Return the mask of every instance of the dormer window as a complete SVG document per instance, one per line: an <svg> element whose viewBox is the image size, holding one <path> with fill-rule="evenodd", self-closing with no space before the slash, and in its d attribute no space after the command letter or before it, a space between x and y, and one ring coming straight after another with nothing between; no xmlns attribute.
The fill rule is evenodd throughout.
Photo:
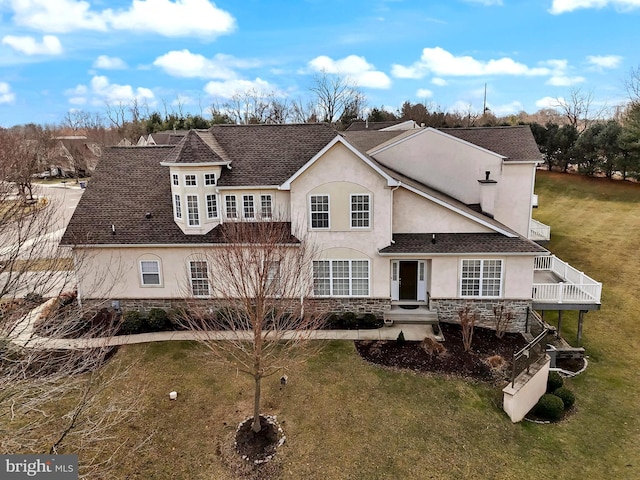
<svg viewBox="0 0 640 480"><path fill-rule="evenodd" d="M205 173L204 176L204 180L205 186L212 186L216 185L216 175L213 173Z"/></svg>
<svg viewBox="0 0 640 480"><path fill-rule="evenodd" d="M179 186L179 176L176 174L172 174L172 182L174 186Z"/></svg>
<svg viewBox="0 0 640 480"><path fill-rule="evenodd" d="M185 178L185 186L192 187L198 186L197 185L196 175L194 174L188 174L184 176Z"/></svg>

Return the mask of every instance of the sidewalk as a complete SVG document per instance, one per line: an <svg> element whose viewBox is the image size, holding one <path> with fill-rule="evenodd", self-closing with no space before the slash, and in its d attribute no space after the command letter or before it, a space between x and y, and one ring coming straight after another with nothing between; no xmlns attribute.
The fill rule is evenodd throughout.
<svg viewBox="0 0 640 480"><path fill-rule="evenodd" d="M10 337L13 342L24 347L32 348L69 349L96 348L110 346L168 341L183 341L204 340L221 341L239 338L240 332L226 331L197 332L191 331L178 331L158 332L85 339L57 339L36 336L33 331L34 325L41 313L55 299L51 299L27 313ZM396 340L401 330L406 341L420 341L428 336L437 340L443 340L434 334L431 325L413 324L387 326L376 329L356 330L318 330L310 332L285 332L284 338L292 338L298 335L316 340ZM249 340L252 334L248 331L243 337Z"/></svg>

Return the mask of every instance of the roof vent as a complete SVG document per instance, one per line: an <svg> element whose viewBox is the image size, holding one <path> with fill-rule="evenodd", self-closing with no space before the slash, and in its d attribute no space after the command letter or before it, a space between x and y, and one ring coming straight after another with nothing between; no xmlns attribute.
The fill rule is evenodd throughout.
<svg viewBox="0 0 640 480"><path fill-rule="evenodd" d="M152 213L150 212L146 212L145 217L147 219L151 219L152 217Z"/></svg>
<svg viewBox="0 0 640 480"><path fill-rule="evenodd" d="M431 238L431 242L432 244L436 244L436 235L437 234L433 233Z"/></svg>
<svg viewBox="0 0 640 480"><path fill-rule="evenodd" d="M112 231L112 235L115 235L116 233L116 229L114 224L112 224L111 227Z"/></svg>

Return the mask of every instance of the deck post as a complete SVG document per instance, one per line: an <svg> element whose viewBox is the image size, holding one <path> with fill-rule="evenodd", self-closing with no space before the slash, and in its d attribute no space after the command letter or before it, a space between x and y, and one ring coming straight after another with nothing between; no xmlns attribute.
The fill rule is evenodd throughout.
<svg viewBox="0 0 640 480"><path fill-rule="evenodd" d="M560 337L561 337L561 327L563 316L563 312L564 311L560 310L558 312L558 319L557 336Z"/></svg>
<svg viewBox="0 0 640 480"><path fill-rule="evenodd" d="M584 310L580 310L579 313L578 325L577 334L577 346L579 347L581 346L582 336L582 330L583 326L584 314L587 312Z"/></svg>

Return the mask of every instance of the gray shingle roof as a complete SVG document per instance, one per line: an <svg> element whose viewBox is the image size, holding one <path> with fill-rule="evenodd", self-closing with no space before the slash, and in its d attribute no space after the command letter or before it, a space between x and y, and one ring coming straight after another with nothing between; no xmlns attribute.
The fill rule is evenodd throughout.
<svg viewBox="0 0 640 480"><path fill-rule="evenodd" d="M549 253L546 249L531 241L521 237L511 238L498 233L435 233L435 244L432 240L432 233L400 233L392 235L394 243L382 249L379 253L394 254L404 253L415 254L480 254L523 253L542 254Z"/></svg>
<svg viewBox="0 0 640 480"><path fill-rule="evenodd" d="M542 157L529 126L524 124L523 126L485 127L457 128L440 128L439 130L445 133L479 146L491 151L507 157L507 161L542 160Z"/></svg>
<svg viewBox="0 0 640 480"><path fill-rule="evenodd" d="M350 124L345 131L346 132L364 131L371 130L375 131L390 127L404 122L404 120L395 120L393 121L365 122L363 121L355 121Z"/></svg>
<svg viewBox="0 0 640 480"><path fill-rule="evenodd" d="M363 130L358 130L354 131L347 131L343 132L343 136L353 145L363 152L366 152L381 144L401 135L406 135L408 131L384 131L386 132ZM410 133L414 133L418 130L411 130Z"/></svg>
<svg viewBox="0 0 640 480"><path fill-rule="evenodd" d="M224 162L223 158L215 152L201 137L196 130L191 130L180 140L176 146L167 156L164 161L170 163L175 163L182 164L193 163Z"/></svg>

